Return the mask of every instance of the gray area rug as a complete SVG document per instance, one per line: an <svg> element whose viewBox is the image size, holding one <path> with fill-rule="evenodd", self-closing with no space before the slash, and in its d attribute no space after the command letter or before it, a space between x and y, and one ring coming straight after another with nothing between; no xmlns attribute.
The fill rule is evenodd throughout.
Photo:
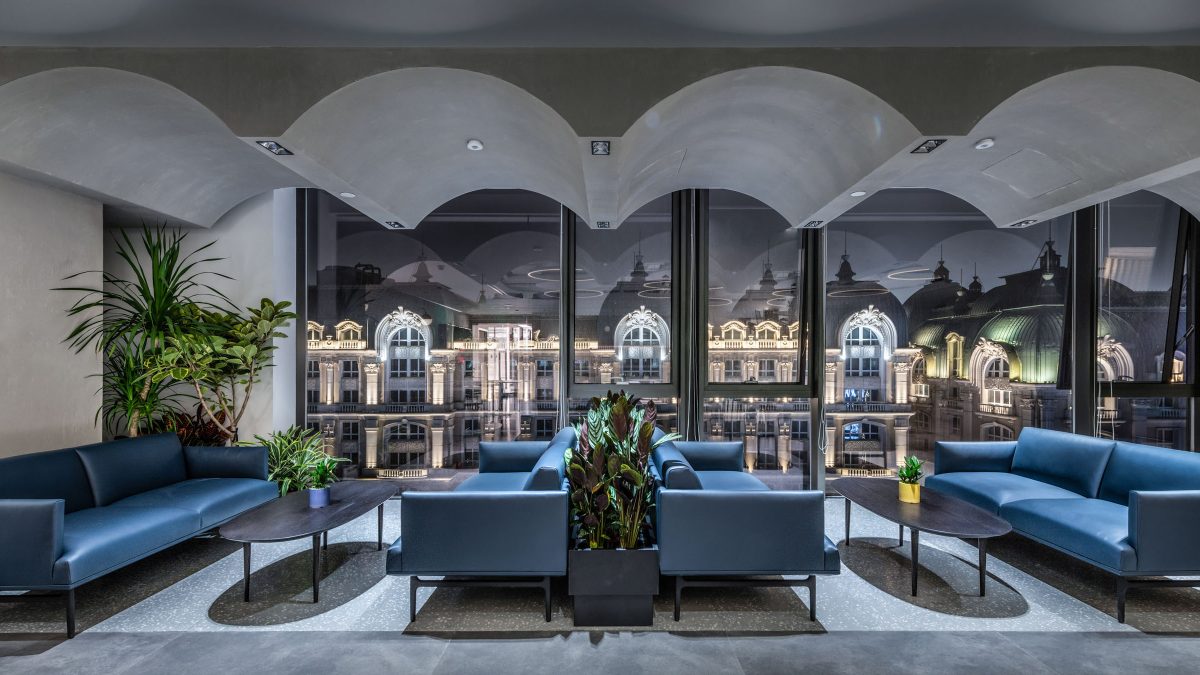
<svg viewBox="0 0 1200 675"><path fill-rule="evenodd" d="M749 634L789 634L826 632L819 621L809 621L808 607L792 589L783 587L757 588L688 588L683 592L680 622L673 621L673 581L665 578L654 604L654 620L651 626L576 627L573 622L572 603L563 583L557 581L553 588L551 622L544 621L542 593L536 589L478 588L441 588L421 590L417 619L404 630L406 634L458 637L537 636L575 632L647 632ZM798 591L807 599L807 590L802 588ZM820 584L818 580L818 609L820 605Z"/></svg>

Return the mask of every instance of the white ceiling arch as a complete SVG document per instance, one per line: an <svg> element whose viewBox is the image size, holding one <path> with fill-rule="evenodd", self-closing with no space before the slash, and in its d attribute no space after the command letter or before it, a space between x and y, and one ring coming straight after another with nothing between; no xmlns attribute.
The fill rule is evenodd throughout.
<svg viewBox="0 0 1200 675"><path fill-rule="evenodd" d="M209 227L228 210L250 197L278 187L305 185L298 177L241 142L215 114L194 99L168 84L148 77L112 68L72 67L40 72L0 85L0 168L90 195L107 203L152 212L146 215Z"/></svg>
<svg viewBox="0 0 1200 675"><path fill-rule="evenodd" d="M869 193L893 187L938 189L970 202L1001 228L1040 221L1200 171L1200 134L1195 133L1195 111L1200 110L1200 82L1175 73L1145 67L1109 66L1080 69L1051 77L1020 90L984 116L967 137L947 137L946 143L930 154L899 153L854 188ZM849 209L857 200L843 194L813 217L828 220ZM991 140L991 147L976 148L985 139Z"/></svg>
<svg viewBox="0 0 1200 675"><path fill-rule="evenodd" d="M756 197L796 225L918 138L920 133L906 118L877 96L843 79L823 73L790 67L756 67L721 73L689 85L652 107L617 141L615 171L601 171L589 160L589 179L593 180L591 208L596 219L622 221L644 204L664 194L684 188L722 188ZM611 181L616 189L605 189L604 180Z"/></svg>
<svg viewBox="0 0 1200 675"><path fill-rule="evenodd" d="M587 216L587 197L577 134L556 111L518 86L488 75L459 69L426 67L391 70L359 80L325 97L297 119L278 140L296 156L279 158L281 162L333 193L348 192L355 195L348 203L374 219L413 228L430 212L453 198L479 189L525 189L550 197ZM471 151L466 143L473 139L483 142L483 150Z"/></svg>

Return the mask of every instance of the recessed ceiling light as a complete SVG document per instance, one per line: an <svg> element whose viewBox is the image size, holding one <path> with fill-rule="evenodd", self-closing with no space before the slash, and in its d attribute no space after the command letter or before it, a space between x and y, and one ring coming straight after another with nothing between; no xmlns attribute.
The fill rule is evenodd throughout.
<svg viewBox="0 0 1200 675"><path fill-rule="evenodd" d="M1038 222L1036 219L1029 219L1015 222L1009 227L1027 227L1034 224Z"/></svg>
<svg viewBox="0 0 1200 675"><path fill-rule="evenodd" d="M850 196L856 198L865 196L867 193L864 191L859 190L861 191L854 191L850 193Z"/></svg>
<svg viewBox="0 0 1200 675"><path fill-rule="evenodd" d="M611 142L607 140L593 140L591 143L591 155L604 156L610 155L611 151Z"/></svg>
<svg viewBox="0 0 1200 675"><path fill-rule="evenodd" d="M394 229L403 229L403 225L397 221L386 221L384 226Z"/></svg>
<svg viewBox="0 0 1200 675"><path fill-rule="evenodd" d="M929 154L947 141L944 137L939 139L927 139L920 144L911 151L912 154Z"/></svg>
<svg viewBox="0 0 1200 675"><path fill-rule="evenodd" d="M293 153L275 141L271 140L258 140L256 143L273 154L279 156L284 156L293 155Z"/></svg>
<svg viewBox="0 0 1200 675"><path fill-rule="evenodd" d="M348 192L339 192L339 196L346 199L351 199L357 197L356 193Z"/></svg>
<svg viewBox="0 0 1200 675"><path fill-rule="evenodd" d="M484 147L482 141L475 139L469 139L466 143L467 149L471 151L481 151Z"/></svg>
<svg viewBox="0 0 1200 675"><path fill-rule="evenodd" d="M989 137L981 139L975 143L974 148L978 150L984 150L992 148L995 144L994 139Z"/></svg>

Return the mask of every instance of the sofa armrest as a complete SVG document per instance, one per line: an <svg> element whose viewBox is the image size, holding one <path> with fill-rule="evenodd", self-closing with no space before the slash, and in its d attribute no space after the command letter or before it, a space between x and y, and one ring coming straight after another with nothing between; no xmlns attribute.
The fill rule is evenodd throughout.
<svg viewBox="0 0 1200 675"><path fill-rule="evenodd" d="M0 558L0 587L33 587L53 584L54 563L62 556L65 509L65 501L61 499L0 499Z"/></svg>
<svg viewBox="0 0 1200 675"><path fill-rule="evenodd" d="M657 530L661 569L664 574L797 574L819 572L837 572L826 564L824 524L824 494L816 491L767 491L679 490L665 489L660 491L657 509Z"/></svg>
<svg viewBox="0 0 1200 675"><path fill-rule="evenodd" d="M742 442L714 441L675 441L674 445L687 460L693 469L697 471L742 471L745 463L744 446Z"/></svg>
<svg viewBox="0 0 1200 675"><path fill-rule="evenodd" d="M1195 518L1200 511L1200 490L1156 491L1135 491L1129 492L1129 543L1136 553L1139 571L1152 572L1200 572L1200 522Z"/></svg>
<svg viewBox="0 0 1200 675"><path fill-rule="evenodd" d="M263 480L268 480L268 449L261 446L237 446L227 447L185 446L184 451L189 478L249 478Z"/></svg>
<svg viewBox="0 0 1200 675"><path fill-rule="evenodd" d="M401 498L401 554L398 566L389 565L389 572L398 574L463 575L520 575L525 576L562 575L566 573L568 495L566 491L478 492L426 492L406 491Z"/></svg>
<svg viewBox="0 0 1200 675"><path fill-rule="evenodd" d="M563 490L566 469L565 454L569 448L565 445L559 444L552 444L535 463L525 484L525 490Z"/></svg>
<svg viewBox="0 0 1200 675"><path fill-rule="evenodd" d="M1013 441L957 442L940 441L935 444L934 459L934 469L937 474L956 472L1010 472L1017 442Z"/></svg>

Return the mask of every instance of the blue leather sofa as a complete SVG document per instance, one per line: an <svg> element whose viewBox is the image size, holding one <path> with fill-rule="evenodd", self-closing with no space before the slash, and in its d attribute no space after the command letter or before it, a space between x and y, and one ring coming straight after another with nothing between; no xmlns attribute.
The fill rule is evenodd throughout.
<svg viewBox="0 0 1200 675"><path fill-rule="evenodd" d="M401 536L389 549L387 559L388 574L410 576L410 620L415 621L417 592L420 587L457 586L510 586L543 588L546 621L550 621L550 578L567 574L568 494L565 482L565 452L576 445L574 428L562 429L551 441L480 442L479 472L449 492L405 491L401 498ZM422 579L419 575L449 577L438 580Z"/></svg>
<svg viewBox="0 0 1200 675"><path fill-rule="evenodd" d="M660 573L676 577L674 617L679 620L681 591L685 586L806 586L809 590L810 620L816 620L816 576L840 573L840 559L836 545L824 534L824 496L821 492L771 490L761 481L743 470L743 444L739 442L673 442L662 443L652 454L652 471L660 482L656 502L656 532L660 553ZM807 575L801 580L752 578L766 575Z"/></svg>
<svg viewBox="0 0 1200 675"><path fill-rule="evenodd" d="M243 512L278 497L278 487L267 479L267 451L259 447L182 447L174 434L162 434L0 459L0 565L0 590L62 590L66 599L68 637L75 635L75 589L94 579L216 527ZM6 600L34 599L46 596L15 595L2 597Z"/></svg>
<svg viewBox="0 0 1200 675"><path fill-rule="evenodd" d="M1200 527L1196 525L1200 507L1200 454L1025 427L1016 442L938 442L935 447L935 475L926 479L927 487L965 499L1008 520L1015 532L1117 575L1117 621L1124 621L1127 588L1151 584L1197 586L1200 581L1146 580L1137 577L1200 576Z"/></svg>

